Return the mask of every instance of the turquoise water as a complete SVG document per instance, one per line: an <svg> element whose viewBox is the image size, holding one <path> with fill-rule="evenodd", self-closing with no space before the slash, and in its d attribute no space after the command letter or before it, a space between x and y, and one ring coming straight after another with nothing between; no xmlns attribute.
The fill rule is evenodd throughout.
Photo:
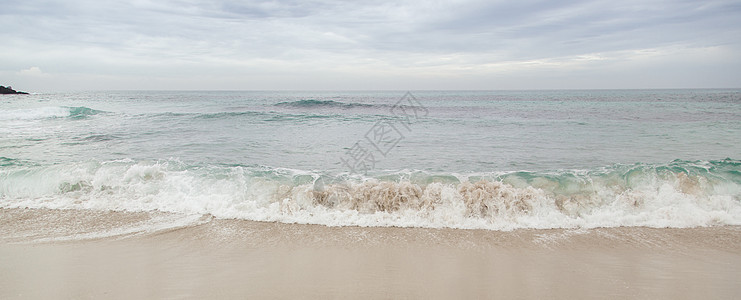
<svg viewBox="0 0 741 300"><path fill-rule="evenodd" d="M661 226L682 227L741 223L741 90L582 90L578 91L469 91L299 92L172 92L148 91L90 92L3 96L0 100L0 204L4 207L32 207L143 211L157 210L188 214L210 214L221 217L333 225L410 226L502 229L528 227Z"/></svg>

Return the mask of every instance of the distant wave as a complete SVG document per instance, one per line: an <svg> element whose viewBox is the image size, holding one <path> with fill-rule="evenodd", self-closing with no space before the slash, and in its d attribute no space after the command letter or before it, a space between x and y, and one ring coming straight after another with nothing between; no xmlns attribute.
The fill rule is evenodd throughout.
<svg viewBox="0 0 741 300"><path fill-rule="evenodd" d="M323 100L305 99L307 100L302 100L286 102L281 102L274 105L277 106L289 107L306 108L310 108L333 107L345 108L366 107L371 107L375 106L370 104L354 103L346 103L330 100Z"/></svg>
<svg viewBox="0 0 741 300"><path fill-rule="evenodd" d="M200 113L194 114L195 118L202 119L217 119L237 117L248 116L264 116L269 114L264 112L250 111L243 111L241 112L228 112L206 113Z"/></svg>
<svg viewBox="0 0 741 300"><path fill-rule="evenodd" d="M593 170L570 170L554 172L510 172L479 174L431 174L419 171L389 173L371 177L345 175L329 176L316 172L259 167L210 165L206 167L188 166L176 161L153 162L117 161L45 166L32 165L6 159L0 169L0 207L142 211L155 211L190 214L209 214L221 218L320 224L332 226L376 226L470 228L505 230L520 228L584 228L630 226L667 227L690 227L720 225L741 225L741 161L728 159L717 161L676 161L661 165L641 164L612 166Z"/></svg>
<svg viewBox="0 0 741 300"><path fill-rule="evenodd" d="M241 112L225 112L203 113L160 113L152 115L151 117L160 118L184 118L196 120L212 120L229 119L252 118L266 122L292 122L296 124L305 121L321 119L355 120L357 117L338 114L297 113L285 113L273 111L266 112L256 111L243 111Z"/></svg>
<svg viewBox="0 0 741 300"><path fill-rule="evenodd" d="M69 109L69 113L68 117L75 119L80 119L85 118L89 116L96 115L101 113L105 113L104 111L92 109L87 107L66 107Z"/></svg>
<svg viewBox="0 0 741 300"><path fill-rule="evenodd" d="M0 120L32 120L37 119L60 118L67 117L73 119L82 119L96 114L105 113L104 111L97 110L86 107L77 107L58 106L54 107L45 107L0 111Z"/></svg>
<svg viewBox="0 0 741 300"><path fill-rule="evenodd" d="M104 142L118 140L122 138L118 135L110 134L91 134L87 135L84 135L70 139L72 140L64 143L63 141L62 145L88 145L92 143L100 142Z"/></svg>

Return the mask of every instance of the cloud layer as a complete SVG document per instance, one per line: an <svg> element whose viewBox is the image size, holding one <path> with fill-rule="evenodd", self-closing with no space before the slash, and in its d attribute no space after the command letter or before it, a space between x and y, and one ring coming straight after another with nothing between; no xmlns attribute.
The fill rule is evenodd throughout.
<svg viewBox="0 0 741 300"><path fill-rule="evenodd" d="M73 1L9 0L0 9L0 81L29 89L204 89L501 89L738 87L741 71L741 3L734 1L408 1L402 3L377 1L212 1L186 0L154 1Z"/></svg>

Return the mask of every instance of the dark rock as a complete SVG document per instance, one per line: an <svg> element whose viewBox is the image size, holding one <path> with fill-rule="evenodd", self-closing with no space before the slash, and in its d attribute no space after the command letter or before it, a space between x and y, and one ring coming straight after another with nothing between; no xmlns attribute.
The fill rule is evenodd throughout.
<svg viewBox="0 0 741 300"><path fill-rule="evenodd" d="M9 87L1 86L0 87L0 94L29 94L25 92L17 91L13 90L12 87L8 86Z"/></svg>

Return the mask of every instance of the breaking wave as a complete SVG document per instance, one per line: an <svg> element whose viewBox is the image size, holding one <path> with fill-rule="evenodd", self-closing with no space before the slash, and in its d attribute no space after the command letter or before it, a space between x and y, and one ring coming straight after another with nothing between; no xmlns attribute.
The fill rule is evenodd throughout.
<svg viewBox="0 0 741 300"><path fill-rule="evenodd" d="M330 176L316 172L263 167L209 165L189 166L177 161L139 162L128 160L45 166L6 163L0 169L0 207L13 208L87 209L108 211L159 212L208 215L223 218L346 226L388 226L509 230L519 228L584 228L630 226L667 227L688 227L741 224L741 161L727 159L716 161L677 161L660 165L643 164L619 165L590 170L571 170L552 172L496 172L481 174L434 174L418 171L391 172L368 177L348 174Z"/></svg>
<svg viewBox="0 0 741 300"><path fill-rule="evenodd" d="M0 111L0 121L5 120L31 120L40 119L59 118L82 119L97 114L104 113L104 111L97 110L86 107L76 107L58 106L56 107L45 107Z"/></svg>

